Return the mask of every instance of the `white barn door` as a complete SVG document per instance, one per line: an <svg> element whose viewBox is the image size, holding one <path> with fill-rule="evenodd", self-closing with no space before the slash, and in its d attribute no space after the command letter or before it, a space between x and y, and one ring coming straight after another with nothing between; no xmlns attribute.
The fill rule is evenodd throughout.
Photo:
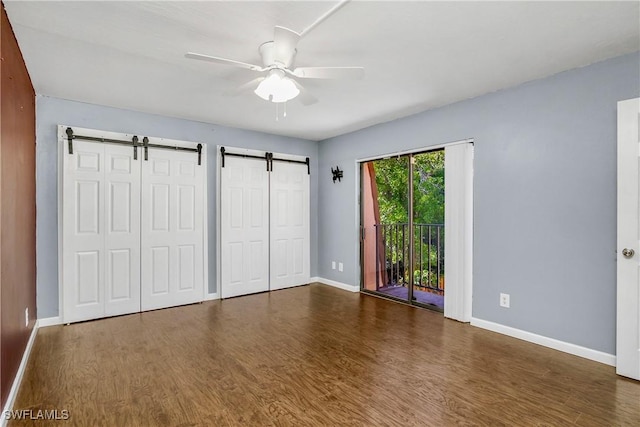
<svg viewBox="0 0 640 427"><path fill-rule="evenodd" d="M73 141L74 154L63 154L62 237L62 287L63 320L66 323L140 311L140 264L139 191L140 161L133 159L132 148L81 141Z"/></svg>
<svg viewBox="0 0 640 427"><path fill-rule="evenodd" d="M207 247L206 206L206 148L196 143L154 138L146 149L133 135L59 126L58 133L61 195L59 199L61 236L60 251L60 284L62 316L64 323L74 322L199 302L204 300L207 273L206 264Z"/></svg>
<svg viewBox="0 0 640 427"><path fill-rule="evenodd" d="M239 150L234 153L225 152L221 160L220 177L220 242L221 260L220 264L221 298L225 298L292 287L309 283L310 275L310 183L308 165L297 156L266 155L272 154L250 150ZM268 162L267 157L274 159Z"/></svg>
<svg viewBox="0 0 640 427"><path fill-rule="evenodd" d="M221 297L226 298L269 290L269 180L265 160L227 156L224 160L225 164L221 169L220 185L221 191L221 221L220 225L221 237Z"/></svg>
<svg viewBox="0 0 640 427"><path fill-rule="evenodd" d="M148 161L142 161L142 243L142 311L199 302L204 300L204 274L205 264L203 247L206 237L204 229L204 204L206 200L204 191L205 167L198 164L198 156L192 152L187 152L148 148Z"/></svg>
<svg viewBox="0 0 640 427"><path fill-rule="evenodd" d="M124 146L104 145L105 153L105 231L105 264L106 268L105 281L105 315L110 316L136 312L140 311L140 172L141 159L133 159L132 148Z"/></svg>
<svg viewBox="0 0 640 427"><path fill-rule="evenodd" d="M276 290L310 283L310 222L309 202L310 182L307 165L295 163L276 162L270 175L270 255L271 259L270 278L270 290Z"/></svg>

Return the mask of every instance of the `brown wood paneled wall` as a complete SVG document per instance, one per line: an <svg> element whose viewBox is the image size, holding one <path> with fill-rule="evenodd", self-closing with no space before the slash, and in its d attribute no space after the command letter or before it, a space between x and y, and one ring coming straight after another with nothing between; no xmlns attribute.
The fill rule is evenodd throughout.
<svg viewBox="0 0 640 427"><path fill-rule="evenodd" d="M0 389L2 408L6 401L37 317L35 293L36 283L35 218L35 93L23 59L2 3L1 11L0 82L1 109L0 114ZM25 326L25 308L29 309L29 324Z"/></svg>

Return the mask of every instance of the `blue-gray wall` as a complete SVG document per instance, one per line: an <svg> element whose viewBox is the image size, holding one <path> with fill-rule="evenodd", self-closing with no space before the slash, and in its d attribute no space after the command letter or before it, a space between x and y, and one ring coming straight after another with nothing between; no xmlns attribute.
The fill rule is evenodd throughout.
<svg viewBox="0 0 640 427"><path fill-rule="evenodd" d="M58 286L57 141L57 125L61 124L94 129L200 142L208 145L208 170L209 292L215 292L216 286L216 185L216 145L222 145L309 156L312 170L311 180L311 276L317 275L317 220L318 170L317 165L318 143L210 124L167 117L47 97L38 96L36 102L37 140L36 153L37 261L37 305L39 318L57 317L59 309Z"/></svg>
<svg viewBox="0 0 640 427"><path fill-rule="evenodd" d="M357 213L356 159L471 138L475 140L473 317L479 318L615 355L616 316L616 101L640 96L640 56L634 53L516 87L376 126L321 142L319 148L320 177L318 203L319 213L318 276L353 285L359 285ZM332 183L330 168L337 165L345 170L342 183ZM510 293L511 309L499 308L499 292ZM331 269L331 260L344 261L343 273Z"/></svg>
<svg viewBox="0 0 640 427"><path fill-rule="evenodd" d="M487 95L317 143L208 124L46 97L37 97L37 297L39 318L58 316L57 151L56 125L60 124L208 143L209 147L209 290L214 291L216 278L215 223L215 144L235 146L310 156L313 170L311 181L311 274L353 285L359 285L356 163L357 159L471 138L475 140L474 211L474 277L473 316L611 354L615 354L616 102L640 96L640 54L627 55ZM345 170L343 182L333 184L330 169L337 165ZM497 306L500 291L511 294L511 309ZM331 260L344 262L344 273L331 269Z"/></svg>

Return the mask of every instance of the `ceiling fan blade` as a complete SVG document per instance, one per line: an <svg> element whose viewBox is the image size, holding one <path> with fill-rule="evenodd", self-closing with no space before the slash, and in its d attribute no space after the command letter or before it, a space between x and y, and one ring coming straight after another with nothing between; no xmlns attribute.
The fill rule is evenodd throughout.
<svg viewBox="0 0 640 427"><path fill-rule="evenodd" d="M305 88L296 81L293 79L291 79L294 83L296 87L300 90L300 93L297 98L304 106L306 106L314 104L318 102L318 99L314 96L309 93Z"/></svg>
<svg viewBox="0 0 640 427"><path fill-rule="evenodd" d="M284 27L279 26L275 26L274 33L274 60L281 63L286 67L290 66L295 55L296 51L296 47L300 38L300 35L294 31Z"/></svg>
<svg viewBox="0 0 640 427"><path fill-rule="evenodd" d="M293 70L294 75L300 78L325 79L362 79L364 76L364 67L299 67Z"/></svg>
<svg viewBox="0 0 640 427"><path fill-rule="evenodd" d="M199 60L226 65L230 65L255 71L264 71L264 69L260 66L239 61L224 58L201 54L190 52L184 55L186 58Z"/></svg>
<svg viewBox="0 0 640 427"><path fill-rule="evenodd" d="M232 89L226 90L222 95L229 96L236 96L251 90L255 90L258 85L261 81L265 79L265 77L259 77Z"/></svg>

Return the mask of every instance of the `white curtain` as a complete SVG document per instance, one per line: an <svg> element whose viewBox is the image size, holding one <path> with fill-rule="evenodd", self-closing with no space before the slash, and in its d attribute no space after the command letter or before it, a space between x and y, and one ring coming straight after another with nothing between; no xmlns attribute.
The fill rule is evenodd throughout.
<svg viewBox="0 0 640 427"><path fill-rule="evenodd" d="M473 143L466 142L452 145L445 147L445 295L444 316L463 322L471 321L472 302L473 210Z"/></svg>

